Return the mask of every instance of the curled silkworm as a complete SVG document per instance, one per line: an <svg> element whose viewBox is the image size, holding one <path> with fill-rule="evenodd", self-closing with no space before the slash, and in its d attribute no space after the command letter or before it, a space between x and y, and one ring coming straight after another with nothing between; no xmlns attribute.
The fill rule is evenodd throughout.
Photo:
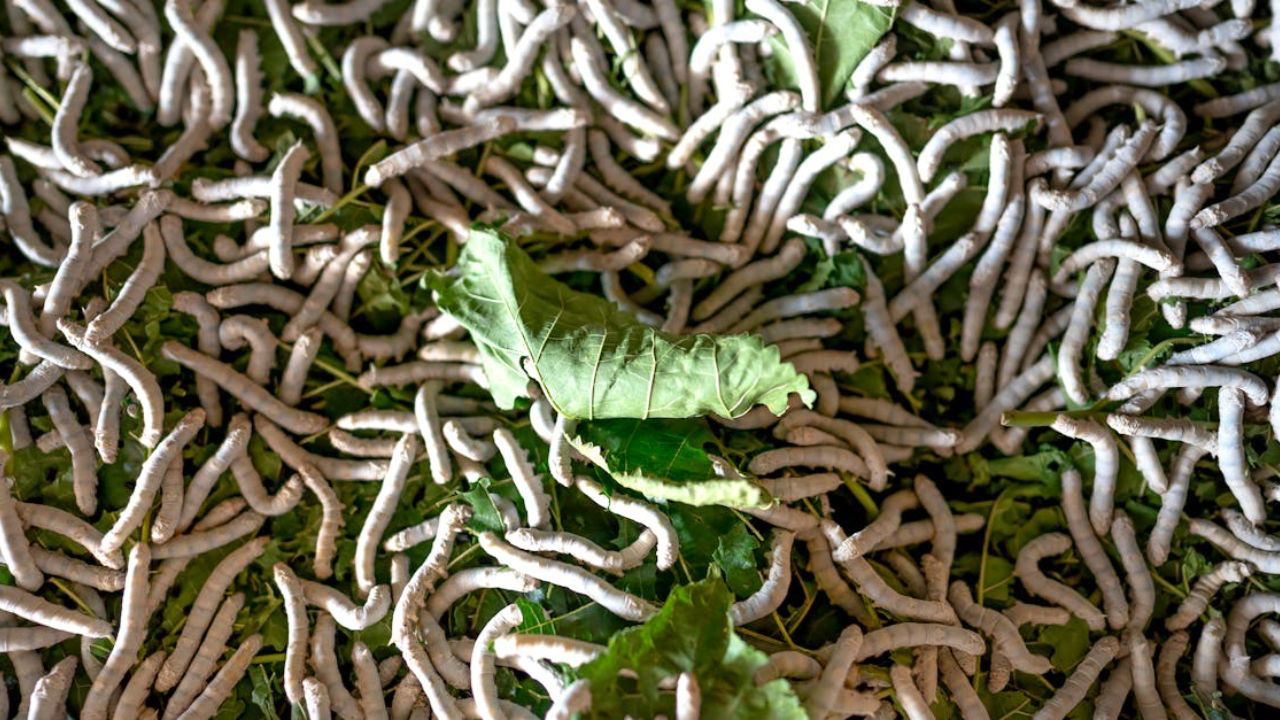
<svg viewBox="0 0 1280 720"><path fill-rule="evenodd" d="M1093 420L1084 420L1067 415L1057 415L1051 427L1066 436L1087 441L1094 450L1096 460L1093 485L1089 506L1089 520L1098 536L1105 536L1111 525L1114 490L1119 467L1119 455L1117 442L1111 432Z"/></svg>
<svg viewBox="0 0 1280 720"><path fill-rule="evenodd" d="M268 104L268 112L275 117L290 117L298 119L311 127L318 145L325 188L334 193L341 193L343 189L342 176L342 164L338 138L333 121L328 112L318 101L296 93L274 93Z"/></svg>
<svg viewBox="0 0 1280 720"><path fill-rule="evenodd" d="M1072 544L1069 536L1058 533L1048 533L1032 540L1024 545L1017 558L1015 573L1027 590L1033 594L1060 605L1082 619L1092 629L1100 629L1106 624L1105 615L1074 589L1045 577L1038 567L1040 558L1065 552Z"/></svg>
<svg viewBox="0 0 1280 720"><path fill-rule="evenodd" d="M990 610L974 602L967 586L961 580L951 582L948 596L960 619L966 623L981 630L992 638L994 648L1012 662L1014 667L1020 671L1035 674L1043 674L1049 671L1052 666L1045 657L1033 654L1027 648L1018 632L1017 624L998 612Z"/></svg>
<svg viewBox="0 0 1280 720"><path fill-rule="evenodd" d="M1215 566L1207 573L1197 579L1191 591L1179 606L1176 612L1165 619L1165 627L1170 630L1182 630L1188 627L1207 609L1213 596L1224 584L1241 582L1251 576L1253 568L1249 563L1240 561L1225 561Z"/></svg>
<svg viewBox="0 0 1280 720"><path fill-rule="evenodd" d="M78 63L72 72L63 96L59 102L52 129L51 144L55 155L66 170L73 175L79 177L87 177L101 174L101 167L81 151L77 138L79 120L87 101L92 81L92 73L87 63Z"/></svg>

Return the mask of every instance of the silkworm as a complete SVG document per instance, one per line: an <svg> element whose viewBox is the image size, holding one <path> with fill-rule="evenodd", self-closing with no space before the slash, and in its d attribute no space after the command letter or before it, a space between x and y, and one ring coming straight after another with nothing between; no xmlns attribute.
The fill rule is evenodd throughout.
<svg viewBox="0 0 1280 720"><path fill-rule="evenodd" d="M375 586L374 569L374 554L402 492L418 448L417 437L411 434L406 434L398 441L378 493L363 524L357 541L354 565L356 570L357 586L362 594L368 594Z"/></svg>
<svg viewBox="0 0 1280 720"><path fill-rule="evenodd" d="M1272 593L1254 593L1244 597L1235 604L1227 616L1225 637L1223 643L1227 660L1219 665L1219 674L1225 683L1252 700L1274 706L1279 700L1273 682L1259 678L1250 671L1249 659L1244 642L1246 632L1253 619L1262 614L1274 612L1278 604L1276 595Z"/></svg>
<svg viewBox="0 0 1280 720"><path fill-rule="evenodd" d="M0 156L0 208L3 212L10 236L21 253L34 263L45 267L60 268L64 254L44 242L37 234L31 221L30 211L25 191L19 181L12 159L8 155Z"/></svg>
<svg viewBox="0 0 1280 720"><path fill-rule="evenodd" d="M1093 486L1089 504L1089 519L1095 533L1105 537L1111 525L1114 491L1119 465L1119 455L1116 441L1109 431L1094 421L1059 414L1050 427L1069 437L1084 440L1090 444L1095 454L1095 464Z"/></svg>
<svg viewBox="0 0 1280 720"><path fill-rule="evenodd" d="M1144 370L1109 388L1105 396L1109 400L1126 400L1139 393L1156 388L1199 387L1229 387L1241 389L1250 406L1259 406L1266 403L1269 394L1265 383L1255 375L1243 370L1213 366L1166 366Z"/></svg>
<svg viewBox="0 0 1280 720"><path fill-rule="evenodd" d="M731 113L720 127L715 144L686 190L686 197L692 204L701 202L717 180L726 172L753 127L767 117L784 114L796 109L801 99L792 91L774 91L761 96Z"/></svg>
<svg viewBox="0 0 1280 720"><path fill-rule="evenodd" d="M1208 607L1212 598L1224 584L1242 582L1251 576L1254 568L1250 563L1237 560L1220 562L1208 572L1197 579L1191 591L1178 607L1176 612L1165 619L1165 627L1172 631L1184 630L1192 624Z"/></svg>
<svg viewBox="0 0 1280 720"><path fill-rule="evenodd" d="M1097 641L1068 677L1063 686L1050 698L1036 715L1037 720L1061 720L1083 700L1089 689L1102 670L1116 655L1119 650L1119 641L1112 635Z"/></svg>
<svg viewBox="0 0 1280 720"><path fill-rule="evenodd" d="M1133 689L1134 677L1131 658L1127 656L1118 661L1112 669L1105 680L1101 683L1094 703L1096 716L1101 720L1108 718L1113 720L1118 719Z"/></svg>
<svg viewBox="0 0 1280 720"><path fill-rule="evenodd" d="M734 603L730 609L730 619L736 625L744 625L767 616L776 610L784 600L790 584L791 572L790 554L795 535L788 531L775 531L770 553L770 564L766 579L760 589L744 600Z"/></svg>
<svg viewBox="0 0 1280 720"><path fill-rule="evenodd" d="M1073 469L1062 472L1062 506L1070 533L1082 559L1102 591L1108 624L1114 629L1125 627L1130 621L1130 608L1125 599L1124 590L1112 564L1101 544L1084 506L1080 473ZM1095 494L1097 491L1097 481L1095 480Z"/></svg>
<svg viewBox="0 0 1280 720"><path fill-rule="evenodd" d="M267 110L274 117L289 117L294 118L310 126L318 146L323 176L323 187L336 194L340 194L343 189L341 156L335 126L327 110L317 100L295 93L286 93L276 92L269 100Z"/></svg>
<svg viewBox="0 0 1280 720"><path fill-rule="evenodd" d="M199 640L204 634L222 597L237 575L262 554L269 538L259 537L249 541L226 556L216 565L202 586L190 610L178 640L160 670L155 683L157 691L164 692L175 687L194 656Z"/></svg>
<svg viewBox="0 0 1280 720"><path fill-rule="evenodd" d="M1038 567L1039 560L1046 556L1060 554L1071 547L1071 538L1060 533L1047 533L1027 543L1018 554L1014 573L1030 593L1066 608L1074 615L1084 620L1091 629L1101 629L1106 623L1105 615L1074 589L1045 577Z"/></svg>
<svg viewBox="0 0 1280 720"><path fill-rule="evenodd" d="M420 614L428 588L435 582L438 572L428 563L424 562L413 574L395 606L392 621L392 641L401 652L417 683L432 705L433 713L448 717L458 717L458 709L427 654L422 642L417 639L413 633L414 621ZM393 699L392 707L393 713L398 703ZM450 505L445 512L456 505Z"/></svg>
<svg viewBox="0 0 1280 720"><path fill-rule="evenodd" d="M20 380L0 387L0 408L9 408L21 406L37 397L48 389L61 378L64 373L62 369L47 361L42 361Z"/></svg>
<svg viewBox="0 0 1280 720"><path fill-rule="evenodd" d="M195 556L231 543L240 538L257 532L262 527L265 517L251 510L239 515L218 526L201 531L194 531L177 537L157 547L153 554L158 560Z"/></svg>
<svg viewBox="0 0 1280 720"><path fill-rule="evenodd" d="M0 482L0 554L18 586L26 590L35 591L43 585L44 577L32 556L32 549L23 531L22 516L16 511L8 482ZM27 523L38 527L42 526L68 536L86 546L92 545L96 549L100 547L100 537L94 537L96 531L69 514L62 518L63 512L53 508L30 511L30 507L43 508L47 506L30 506L23 504L17 507L24 509ZM51 518L40 525L36 520L40 516ZM62 526L61 530L46 526Z"/></svg>
<svg viewBox="0 0 1280 720"><path fill-rule="evenodd" d="M72 71L63 95L58 105L52 128L51 143L55 155L61 164L68 172L77 177L87 177L101 174L102 168L80 150L77 138L79 121L87 101L92 82L92 73L87 63L77 63Z"/></svg>
<svg viewBox="0 0 1280 720"><path fill-rule="evenodd" d="M706 88L706 82L711 71L713 62L727 43L750 44L758 43L777 33L778 29L767 20L746 19L729 22L718 23L700 36L688 56L687 100L690 111L696 115L706 115L701 112ZM733 105L740 104L736 97L726 98L721 97L716 106L731 110ZM674 167L680 166L684 162L678 162Z"/></svg>
<svg viewBox="0 0 1280 720"><path fill-rule="evenodd" d="M100 545L104 552L110 552L121 547L128 536L142 523L144 514L149 510L169 465L178 457L185 446L204 425L206 415L202 409L196 409L184 415L165 438L160 441L153 452L142 464L132 493L126 506L120 513L113 525L104 535Z"/></svg>
<svg viewBox="0 0 1280 720"><path fill-rule="evenodd" d="M648 602L614 587L581 569L567 564L541 558L519 550L500 540L493 533L485 532L479 536L481 546L498 560L516 571L588 596L607 609L620 617L629 619L646 618L656 611Z"/></svg>
<svg viewBox="0 0 1280 720"><path fill-rule="evenodd" d="M1196 651L1192 657L1192 687L1204 697L1213 697L1217 692L1217 668L1222 651L1222 638L1226 633L1226 622L1221 618L1211 618L1204 626L1196 643Z"/></svg>
<svg viewBox="0 0 1280 720"><path fill-rule="evenodd" d="M315 414L290 407L282 403L261 386L222 362L173 341L168 341L160 348L163 356L192 370L198 375L207 377L250 408L292 432L302 435L320 432L328 425L327 420Z"/></svg>
<svg viewBox="0 0 1280 720"><path fill-rule="evenodd" d="M931 295L966 263L973 258L982 247L986 239L974 233L970 233L963 236L950 246L888 303L889 318L897 323L910 312L929 302Z"/></svg>
<svg viewBox="0 0 1280 720"><path fill-rule="evenodd" d="M1185 653L1190 642L1189 634L1184 631L1173 634L1162 643L1155 669L1156 675L1156 683L1160 697L1172 716L1177 720L1190 720L1198 716L1183 697L1182 692L1178 685L1176 675L1178 662Z"/></svg>
<svg viewBox="0 0 1280 720"><path fill-rule="evenodd" d="M1034 674L1043 674L1051 669L1051 664L1042 656L1032 654L1026 647L1018 632L1016 623L997 612L992 611L974 603L967 587L963 582L957 580L951 584L948 596L961 620L991 636L996 650L1009 660L1019 671Z"/></svg>
<svg viewBox="0 0 1280 720"><path fill-rule="evenodd" d="M978 634L955 625L947 625L934 623L900 622L864 633L863 641L856 654L854 662L860 662L899 649L927 646L946 647L971 655L983 655L987 646Z"/></svg>
<svg viewBox="0 0 1280 720"><path fill-rule="evenodd" d="M30 695L30 703L28 717L34 720L51 720L66 714L66 703L78 662L74 655L61 659L48 673L40 677Z"/></svg>
<svg viewBox="0 0 1280 720"><path fill-rule="evenodd" d="M305 670L309 634L310 630L305 609L305 599L300 581L286 563L276 563L273 567L273 576L276 585L280 591L287 619L287 636L286 655L282 675L284 688L290 703L297 704L301 702L303 693L302 683Z"/></svg>
<svg viewBox="0 0 1280 720"><path fill-rule="evenodd" d="M79 423L65 393L60 387L54 386L43 392L43 401L58 435L71 455L73 489L78 510L90 516L96 512L98 484L93 446L86 428ZM33 578L19 553L16 562L25 566L14 573L21 586L25 587ZM13 557L6 553L5 557L12 561Z"/></svg>
<svg viewBox="0 0 1280 720"><path fill-rule="evenodd" d="M318 617L309 638L309 655L307 659L315 673L314 679L325 692L326 703L342 718L360 717L360 709L354 697L345 687L343 677L338 667L338 660L334 645L336 626L332 617L322 613ZM304 685L304 695L311 691Z"/></svg>
<svg viewBox="0 0 1280 720"><path fill-rule="evenodd" d="M261 635L253 634L240 643L233 654L221 667L198 697L193 701L190 707L179 716L178 720L205 720L212 717L217 710L230 695L247 671L250 663L261 648L263 643Z"/></svg>
<svg viewBox="0 0 1280 720"><path fill-rule="evenodd" d="M112 636L111 625L108 621L97 618L54 604L17 587L0 587L0 609L38 625L73 634L95 638Z"/></svg>
<svg viewBox="0 0 1280 720"><path fill-rule="evenodd" d="M514 130L516 124L510 117L499 117L487 126L467 127L454 130L443 131L395 152L370 166L364 176L364 183L377 188L388 179L406 174L413 168L420 167L427 161L443 158L475 145L481 144Z"/></svg>
<svg viewBox="0 0 1280 720"><path fill-rule="evenodd" d="M211 106L208 121L214 129L220 129L230 122L235 93L233 75L224 55L218 48L206 29L193 17L189 3L185 0L176 0L165 4L164 15L170 26L200 64L209 86Z"/></svg>

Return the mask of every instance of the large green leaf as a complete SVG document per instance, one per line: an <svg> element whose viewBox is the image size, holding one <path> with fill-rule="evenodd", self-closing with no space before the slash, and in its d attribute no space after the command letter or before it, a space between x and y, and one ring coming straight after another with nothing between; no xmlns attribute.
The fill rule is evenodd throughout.
<svg viewBox="0 0 1280 720"><path fill-rule="evenodd" d="M526 364L557 411L570 418L680 418L713 414L736 418L759 402L778 415L786 408L788 394L798 392L807 404L814 397L804 377L779 359L778 350L754 335L709 335L671 336L641 324L601 297L575 291L542 272L525 252L494 230L475 229L451 272L434 275L430 281L438 306L466 327L481 350L491 393L501 408L512 408L516 398L527 394Z"/></svg>
<svg viewBox="0 0 1280 720"><path fill-rule="evenodd" d="M659 691L659 682L689 670L695 674L701 693L701 717L705 720L748 718L755 720L802 720L808 717L788 682L779 678L758 687L752 679L756 670L767 662L767 655L743 642L733 631L727 612L734 597L720 579L716 578L673 588L662 609L645 624L616 633L609 641L607 653L578 669L578 675L590 681L593 702L587 717L602 718L674 716L673 694ZM622 670L634 671L634 679L622 676Z"/></svg>
<svg viewBox="0 0 1280 720"><path fill-rule="evenodd" d="M892 26L894 19L893 10L857 0L810 0L806 3L788 3L787 6L807 33L818 75L824 110L833 106L844 90L849 77L858 63ZM770 61L780 80L794 86L794 63L780 34L770 38L775 52Z"/></svg>
<svg viewBox="0 0 1280 720"><path fill-rule="evenodd" d="M726 505L732 507L764 506L770 502L768 494L756 484L736 473L723 477L717 474L706 447L717 442L703 419L607 419L580 422L570 440L581 453L603 468L620 484L650 497L699 505Z"/></svg>

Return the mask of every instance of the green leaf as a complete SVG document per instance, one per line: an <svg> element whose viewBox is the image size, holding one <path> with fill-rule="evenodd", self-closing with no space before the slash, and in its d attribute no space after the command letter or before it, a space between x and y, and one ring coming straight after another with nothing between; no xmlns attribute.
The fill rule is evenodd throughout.
<svg viewBox="0 0 1280 720"><path fill-rule="evenodd" d="M1088 628L1082 620L1073 616L1066 624L1058 626L1047 626L1040 632L1039 641L1053 648L1051 662L1056 668L1064 672L1069 672L1087 653L1091 645Z"/></svg>
<svg viewBox="0 0 1280 720"><path fill-rule="evenodd" d="M606 471L621 485L652 498L677 501L694 505L725 505L733 507L764 506L770 503L769 495L759 486L737 473L728 473L726 477L719 477L706 447L717 443L705 420L698 419L661 419L651 420L615 419L580 422L569 440L580 452Z"/></svg>
<svg viewBox="0 0 1280 720"><path fill-rule="evenodd" d="M817 68L823 108L830 108L840 96L854 68L893 25L894 17L892 9L877 6L857 0L811 0L804 4L788 4L787 8L806 31ZM794 77L794 64L780 35L770 38L775 51L772 59L781 80L791 81ZM797 85L792 81L784 84Z"/></svg>
<svg viewBox="0 0 1280 720"><path fill-rule="evenodd" d="M750 717L754 720L802 720L808 717L787 681L778 679L757 687L752 679L755 671L766 663L768 656L746 644L734 633L727 613L734 597L720 579L712 579L674 588L660 612L643 625L618 632L609 641L607 653L578 669L579 676L589 680L593 701L588 718L674 716L673 695L658 690L661 681L687 671L695 672L702 695L702 717L706 720ZM622 670L634 671L634 679L622 676Z"/></svg>
<svg viewBox="0 0 1280 720"><path fill-rule="evenodd" d="M503 534L506 529L500 513L489 494L489 489L491 482L489 478L481 478L466 491L460 491L459 494L466 503L471 506L473 513L471 518L468 522L468 527L474 531L481 532L488 531Z"/></svg>
<svg viewBox="0 0 1280 720"><path fill-rule="evenodd" d="M756 564L755 551L760 545L759 541L747 530L745 524L737 524L728 533L717 537L718 546L712 556L716 565L723 573L727 584L737 597L745 597L756 591L762 584Z"/></svg>
<svg viewBox="0 0 1280 720"><path fill-rule="evenodd" d="M526 362L557 412L571 418L679 418L713 414L735 418L760 402L777 415L785 410L789 393L798 393L807 404L815 397L804 377L779 359L778 350L754 335L711 336L707 335L672 336L641 324L599 296L574 291L541 271L525 252L494 230L475 229L452 271L430 277L438 306L466 327L482 352L485 372L495 401L504 409L512 408L516 398L527 394Z"/></svg>
<svg viewBox="0 0 1280 720"><path fill-rule="evenodd" d="M279 681L269 677L266 668L262 665L252 665L249 671L249 675L252 686L251 701L263 713L263 717L273 720L280 720L274 708L276 703L273 688L279 685Z"/></svg>

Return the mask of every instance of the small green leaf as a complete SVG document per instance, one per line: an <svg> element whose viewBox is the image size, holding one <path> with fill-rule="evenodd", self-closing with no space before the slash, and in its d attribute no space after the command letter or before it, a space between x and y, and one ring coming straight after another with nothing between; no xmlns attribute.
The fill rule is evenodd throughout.
<svg viewBox="0 0 1280 720"><path fill-rule="evenodd" d="M472 484L469 490L458 492L464 501L471 506L473 513L467 525L472 530L478 532L490 531L501 534L506 530L501 515L489 494L489 489L491 482L489 478L482 478Z"/></svg>

